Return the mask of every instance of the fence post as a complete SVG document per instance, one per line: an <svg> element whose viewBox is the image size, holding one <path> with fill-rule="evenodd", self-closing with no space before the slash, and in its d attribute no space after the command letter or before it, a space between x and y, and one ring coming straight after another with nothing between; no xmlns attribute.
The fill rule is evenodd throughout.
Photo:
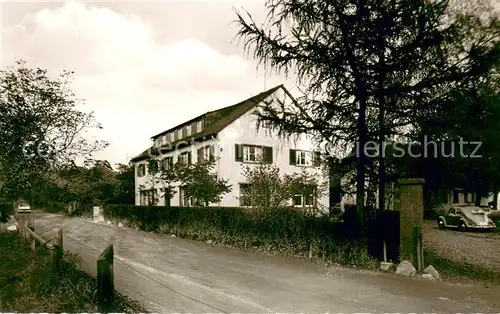
<svg viewBox="0 0 500 314"><path fill-rule="evenodd" d="M36 251L36 241L35 237L31 236L31 233L27 232L27 238L29 242L31 239L31 245L30 245L32 250L35 251ZM33 219L28 222L27 227L28 228L34 232L35 232L35 226L34 219Z"/></svg>
<svg viewBox="0 0 500 314"><path fill-rule="evenodd" d="M56 238L55 248L53 252L52 253L52 263L53 271L54 273L59 271L62 258L63 258L63 251L64 253L63 244L63 237L62 228L59 228Z"/></svg>
<svg viewBox="0 0 500 314"><path fill-rule="evenodd" d="M111 244L100 255L97 260L97 281L98 289L99 311L102 313L108 313L112 310L112 306L114 301L114 275L113 264L114 258L113 245Z"/></svg>

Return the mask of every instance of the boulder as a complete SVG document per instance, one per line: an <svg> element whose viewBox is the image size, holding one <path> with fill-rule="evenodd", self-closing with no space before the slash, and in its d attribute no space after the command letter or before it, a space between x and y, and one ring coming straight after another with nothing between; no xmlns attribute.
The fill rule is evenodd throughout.
<svg viewBox="0 0 500 314"><path fill-rule="evenodd" d="M214 242L211 240L206 241L207 244L211 244Z"/></svg>
<svg viewBox="0 0 500 314"><path fill-rule="evenodd" d="M426 274L422 274L421 277L422 279L433 280L437 280L430 274L424 273Z"/></svg>
<svg viewBox="0 0 500 314"><path fill-rule="evenodd" d="M119 222L118 227L122 228L123 227L125 226L121 223L123 222Z"/></svg>
<svg viewBox="0 0 500 314"><path fill-rule="evenodd" d="M389 271L393 268L394 264L390 262L382 262L381 261L380 270L385 271Z"/></svg>
<svg viewBox="0 0 500 314"><path fill-rule="evenodd" d="M13 225L11 226L10 226L6 228L7 230L8 231L12 231L10 232L15 231L17 230L17 226Z"/></svg>
<svg viewBox="0 0 500 314"><path fill-rule="evenodd" d="M397 266L396 270L396 274L398 275L411 277L416 275L416 270L415 268L410 261L404 260Z"/></svg>
<svg viewBox="0 0 500 314"><path fill-rule="evenodd" d="M423 272L424 274L428 274L432 276L435 280L439 280L441 279L440 275L436 269L431 265L430 265L424 269Z"/></svg>
<svg viewBox="0 0 500 314"><path fill-rule="evenodd" d="M175 239L176 235L175 234L171 234L170 237L174 237Z"/></svg>

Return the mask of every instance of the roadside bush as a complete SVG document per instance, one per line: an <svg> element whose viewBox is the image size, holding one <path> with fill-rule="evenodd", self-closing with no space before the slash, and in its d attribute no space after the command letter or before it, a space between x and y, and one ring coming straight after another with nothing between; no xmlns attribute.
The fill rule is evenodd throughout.
<svg viewBox="0 0 500 314"><path fill-rule="evenodd" d="M323 259L342 264L365 266L373 261L366 256L366 248L363 240L354 238L347 224L332 221L328 215L318 217L299 211L282 208L256 212L244 211L239 208L217 207L171 207L120 205L105 205L103 210L106 218L117 223L121 221L124 225L136 226L142 230L177 235L185 238L202 241L210 240L231 246L280 252L289 255L307 255L312 244L314 255Z"/></svg>

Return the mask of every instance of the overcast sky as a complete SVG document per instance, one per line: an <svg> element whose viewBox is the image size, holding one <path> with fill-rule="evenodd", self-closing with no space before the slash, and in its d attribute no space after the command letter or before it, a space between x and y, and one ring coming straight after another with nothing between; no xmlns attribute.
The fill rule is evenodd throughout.
<svg viewBox="0 0 500 314"><path fill-rule="evenodd" d="M239 2L222 1L106 2L14 2L1 4L2 42L1 56L2 66L8 65L19 59L25 59L30 67L38 66L48 69L50 74L57 75L64 69L76 71L72 87L77 97L86 99L86 111L94 111L97 119L105 126L99 137L110 142L109 148L98 154L97 158L124 163L151 145L150 137L175 125L208 111L231 105L273 86L283 83L288 87L293 87L293 82L276 76L264 78L264 71L256 71L256 63L247 57L242 47L233 41L238 26L230 23L236 18L232 8L245 8L259 21L265 16L264 0Z"/></svg>

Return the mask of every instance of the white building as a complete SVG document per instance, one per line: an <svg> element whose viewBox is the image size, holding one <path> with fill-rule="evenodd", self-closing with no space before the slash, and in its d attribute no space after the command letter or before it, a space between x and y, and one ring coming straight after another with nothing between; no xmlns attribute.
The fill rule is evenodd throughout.
<svg viewBox="0 0 500 314"><path fill-rule="evenodd" d="M217 162L213 173L219 178L228 179L232 187L231 192L224 195L220 203L210 205L227 207L248 206L242 197L249 187L242 172L242 165L256 164L256 157L262 154L267 161L278 165L281 174L288 174L300 172L304 169L310 173L316 174L321 182L327 179L322 168L317 165L320 150L305 135L295 139L285 140L270 130L262 127L258 128L256 123L257 119L254 113L255 107L263 101L292 100L291 96L284 86L280 85L241 102L235 105L209 112L178 125L152 137L153 146L131 160L135 165L135 177L136 205L145 205L154 194L150 192L153 184L155 189L161 189L162 185L153 183L147 173L147 159L155 149L160 149L161 153L157 158L167 167L172 164L179 161L191 163L213 158ZM321 207L328 208L329 204L328 191L319 200L312 200L312 196L298 195L289 202L296 206L310 206L314 202ZM191 206L191 200L184 198L182 186L177 185L175 194L172 199L159 199L156 205L185 206ZM165 151L165 146L174 148ZM150 190L144 189L149 184Z"/></svg>

